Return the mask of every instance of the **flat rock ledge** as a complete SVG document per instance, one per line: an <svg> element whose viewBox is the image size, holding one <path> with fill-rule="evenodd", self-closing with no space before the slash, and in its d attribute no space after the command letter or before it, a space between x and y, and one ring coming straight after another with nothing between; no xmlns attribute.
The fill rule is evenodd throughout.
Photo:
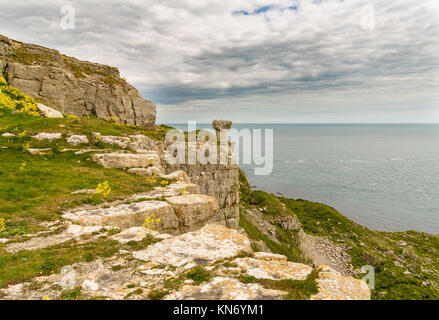
<svg viewBox="0 0 439 320"><path fill-rule="evenodd" d="M42 141L43 140L45 140L51 142L58 140L62 138L62 133L51 133L41 132L34 136L33 137L34 139Z"/></svg>
<svg viewBox="0 0 439 320"><path fill-rule="evenodd" d="M261 283L243 283L239 275L246 273L258 279L271 279L275 280L290 279L300 281L306 278L312 271L312 267L297 263L288 262L284 256L268 253L254 253L251 248L249 239L235 230L211 223L196 231L177 236L173 236L137 227L128 229L110 237L122 243L140 241L147 236L162 240L137 251L121 250L112 257L73 264L68 270L46 276L37 277L28 282L16 284L0 289L0 299L41 300L46 297L50 299L60 299L63 291L66 278L73 279L75 288L81 288L81 295L91 298L98 297L115 300L128 299L150 299L152 294L160 293L162 298L171 300L190 299L253 300L283 299L287 292L265 288ZM370 299L370 291L367 285L360 280L343 276L329 267L323 266L319 270L319 276L317 280L318 292L310 298L316 300L339 299L343 300L354 299ZM173 287L166 286L168 281L183 276L194 267L201 268L211 273L210 279L198 285L188 279ZM78 226L70 226L70 233L78 235L85 230Z"/></svg>
<svg viewBox="0 0 439 320"><path fill-rule="evenodd" d="M151 152L151 153L138 154L128 153L115 153L95 154L92 156L92 160L106 168L115 168L122 169L137 168L160 167L160 157L155 153Z"/></svg>
<svg viewBox="0 0 439 320"><path fill-rule="evenodd" d="M222 226L212 224L204 227L199 230L168 239L162 241L147 248L147 249L133 252L133 258L159 264L172 265L186 270L199 265L207 265L217 260L234 257L243 252L252 252L248 238L242 235L237 230L228 229Z"/></svg>
<svg viewBox="0 0 439 320"><path fill-rule="evenodd" d="M148 200L106 207L94 208L68 212L62 217L76 224L86 226L109 226L122 229L122 230L134 227L141 227L147 217L154 220L161 219L154 226L156 230L162 233L167 233L175 235L196 230L207 224L209 221L214 220L218 212L218 208L214 197L210 196L195 194L188 194L179 196L171 196L164 201L154 200ZM176 184L181 187L180 193L186 190L187 185L183 184ZM176 190L171 190L174 195Z"/></svg>

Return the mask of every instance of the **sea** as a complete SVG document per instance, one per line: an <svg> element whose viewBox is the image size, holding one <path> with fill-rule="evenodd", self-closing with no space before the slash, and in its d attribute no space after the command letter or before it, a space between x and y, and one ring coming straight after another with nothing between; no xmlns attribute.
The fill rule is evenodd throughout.
<svg viewBox="0 0 439 320"><path fill-rule="evenodd" d="M255 164L240 164L254 189L258 189L293 199L305 199L330 205L352 220L373 230L388 231L400 231L413 230L439 234L439 124L234 124L232 128L249 130L260 129L263 134L267 130L273 130L273 171L267 175L255 175L254 167L261 167ZM180 129L187 130L187 124L169 124ZM197 124L197 129L209 128L211 124ZM240 153L244 150L241 145ZM242 153L239 160L243 160Z"/></svg>

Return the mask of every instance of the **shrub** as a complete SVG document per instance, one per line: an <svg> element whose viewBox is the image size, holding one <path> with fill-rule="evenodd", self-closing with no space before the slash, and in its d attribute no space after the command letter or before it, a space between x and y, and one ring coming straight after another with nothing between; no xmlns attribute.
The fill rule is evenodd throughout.
<svg viewBox="0 0 439 320"><path fill-rule="evenodd" d="M33 97L24 94L18 89L13 87L9 87L7 82L4 77L0 77L0 109L7 109L16 111L34 116L40 116L37 106L36 102Z"/></svg>

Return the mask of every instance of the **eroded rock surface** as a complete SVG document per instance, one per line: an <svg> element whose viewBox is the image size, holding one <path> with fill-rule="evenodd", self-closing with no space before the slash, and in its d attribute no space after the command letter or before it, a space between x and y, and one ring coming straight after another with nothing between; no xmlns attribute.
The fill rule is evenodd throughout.
<svg viewBox="0 0 439 320"><path fill-rule="evenodd" d="M106 168L117 168L121 169L134 168L147 168L151 166L160 166L160 160L159 156L155 153L152 152L147 154L119 153L94 154L92 158L94 161Z"/></svg>
<svg viewBox="0 0 439 320"><path fill-rule="evenodd" d="M62 118L64 117L62 113L57 110L56 110L45 105L40 103L37 103L37 107L41 115L46 118Z"/></svg>
<svg viewBox="0 0 439 320"><path fill-rule="evenodd" d="M281 299L286 293L286 292L278 290L267 289L258 284L245 284L233 278L221 277L215 277L211 282L198 286L186 285L179 291L167 297L167 300L268 300Z"/></svg>
<svg viewBox="0 0 439 320"><path fill-rule="evenodd" d="M206 265L217 260L234 257L242 252L251 252L250 243L248 239L235 230L228 229L222 226L216 225L208 225L199 230L181 235L173 238L164 240L151 246L145 250L133 252L133 258L155 263L171 265L188 269L198 265Z"/></svg>
<svg viewBox="0 0 439 320"><path fill-rule="evenodd" d="M47 276L39 276L28 282L16 284L0 289L0 299L60 299L63 293L74 288L80 292L81 297L89 298L98 297L108 299L150 299L159 297L161 299L220 299L224 300L283 299L289 292L268 287L262 282L247 283L242 281L241 275L245 274L256 279L275 281L285 279L303 281L313 270L310 266L288 262L284 256L266 253L253 253L248 238L237 231L218 225L208 225L199 230L178 236L173 236L137 227L128 229L109 237L123 244L142 241L146 237L160 242L152 243L143 250L133 251L130 246L107 258L99 258L90 262L82 262L69 266L64 266L61 271ZM346 277L328 267L322 267L316 283L319 291L310 298L315 299L370 299L370 291L365 283L357 279ZM187 276L191 272L198 272L203 269L205 279L197 284ZM84 230L79 226L71 226L71 236L77 236ZM104 236L101 230L94 230L100 236Z"/></svg>
<svg viewBox="0 0 439 320"><path fill-rule="evenodd" d="M39 140L45 140L51 142L58 140L62 138L62 133L51 133L41 132L39 133L33 137L34 139Z"/></svg>
<svg viewBox="0 0 439 320"><path fill-rule="evenodd" d="M35 237L25 242L13 243L5 247L5 251L15 253L24 250L34 250L48 247L63 243L69 241L73 239L77 239L82 236L94 233L99 231L103 228L100 226L91 226L69 225L66 230L58 234L53 235L45 237Z"/></svg>
<svg viewBox="0 0 439 320"><path fill-rule="evenodd" d="M75 146L77 146L83 144L88 144L89 142L88 138L84 135L73 135L68 138L67 137L67 142L72 145Z"/></svg>
<svg viewBox="0 0 439 320"><path fill-rule="evenodd" d="M311 297L312 300L370 300L371 296L370 289L364 281L350 277L344 277L338 272L327 266L322 266L317 281L319 289L319 293Z"/></svg>
<svg viewBox="0 0 439 320"><path fill-rule="evenodd" d="M118 118L121 123L137 125L143 127L151 127L155 124L156 110L155 104L143 98L136 89L121 78L118 69L113 67L79 60L61 54L55 50L35 45L22 43L0 35L0 62L1 72L8 71L9 85L18 88L26 94L32 95L37 100L63 113L79 116L95 115L99 118L108 119L112 117Z"/></svg>

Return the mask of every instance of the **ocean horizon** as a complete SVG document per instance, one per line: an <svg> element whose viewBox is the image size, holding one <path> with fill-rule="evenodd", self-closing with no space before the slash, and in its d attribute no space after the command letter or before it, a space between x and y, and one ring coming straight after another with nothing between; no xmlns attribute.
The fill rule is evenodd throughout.
<svg viewBox="0 0 439 320"><path fill-rule="evenodd" d="M297 123L291 124L233 123L233 129L273 129L274 137L273 172L266 176L254 176L255 165L240 165L254 188L294 199L304 199L324 203L333 207L341 213L356 222L373 230L388 231L400 231L413 230L439 234L439 123ZM211 123L197 123L197 129L211 128ZM183 130L187 129L187 124L168 124Z"/></svg>

